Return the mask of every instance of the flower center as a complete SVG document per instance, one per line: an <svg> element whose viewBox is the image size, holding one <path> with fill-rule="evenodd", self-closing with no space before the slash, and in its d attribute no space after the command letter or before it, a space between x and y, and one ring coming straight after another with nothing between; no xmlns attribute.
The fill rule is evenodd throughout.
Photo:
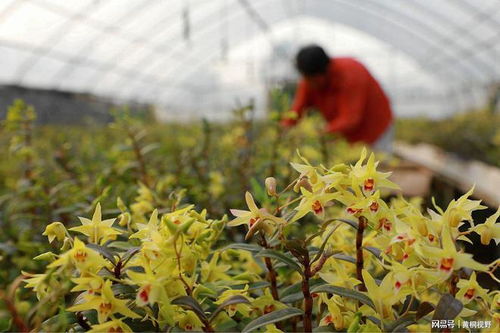
<svg viewBox="0 0 500 333"><path fill-rule="evenodd" d="M444 258L442 259L440 264L439 269L446 272L450 272L451 271L453 267L454 259L452 258Z"/></svg>
<svg viewBox="0 0 500 333"><path fill-rule="evenodd" d="M324 320L326 324L331 324L333 320L332 315L328 315L324 318L326 319Z"/></svg>
<svg viewBox="0 0 500 333"><path fill-rule="evenodd" d="M185 327L185 329L189 331L193 330L193 325L191 324L186 324Z"/></svg>
<svg viewBox="0 0 500 333"><path fill-rule="evenodd" d="M373 212L377 212L379 208L379 204L377 202L373 202L370 206L370 210Z"/></svg>
<svg viewBox="0 0 500 333"><path fill-rule="evenodd" d="M77 250L75 254L74 255L75 260L80 263L82 263L86 261L88 255L86 251L84 250Z"/></svg>
<svg viewBox="0 0 500 333"><path fill-rule="evenodd" d="M347 211L349 214L354 214L361 213L362 211L362 209L350 207L349 208L348 206Z"/></svg>
<svg viewBox="0 0 500 333"><path fill-rule="evenodd" d="M120 327L111 327L108 331L108 333L123 333L123 329Z"/></svg>
<svg viewBox="0 0 500 333"><path fill-rule="evenodd" d="M112 306L112 304L110 303L100 303L99 308L99 313L101 313L103 315L107 315L111 312Z"/></svg>
<svg viewBox="0 0 500 333"><path fill-rule="evenodd" d="M465 298L469 299L469 300L473 298L475 293L475 289L473 288L469 288L471 289L468 289L464 296Z"/></svg>
<svg viewBox="0 0 500 333"><path fill-rule="evenodd" d="M322 213L323 209L322 205L320 201L316 200L312 205L312 208L315 214L319 214Z"/></svg>
<svg viewBox="0 0 500 333"><path fill-rule="evenodd" d="M383 218L379 220L379 225L383 227L385 231L391 231L392 229L392 222L390 221L386 218Z"/></svg>
<svg viewBox="0 0 500 333"><path fill-rule="evenodd" d="M144 303L148 303L149 299L149 294L151 290L151 285L147 285L142 288L142 289L139 293L139 297Z"/></svg>
<svg viewBox="0 0 500 333"><path fill-rule="evenodd" d="M257 218L251 218L249 221L249 226L251 227L259 220L258 216Z"/></svg>
<svg viewBox="0 0 500 333"><path fill-rule="evenodd" d="M274 311L275 310L275 306L272 304L268 305L267 304L264 308L264 314L267 314Z"/></svg>
<svg viewBox="0 0 500 333"><path fill-rule="evenodd" d="M364 181L364 190L369 192L373 191L375 183L374 179L373 178L369 178Z"/></svg>

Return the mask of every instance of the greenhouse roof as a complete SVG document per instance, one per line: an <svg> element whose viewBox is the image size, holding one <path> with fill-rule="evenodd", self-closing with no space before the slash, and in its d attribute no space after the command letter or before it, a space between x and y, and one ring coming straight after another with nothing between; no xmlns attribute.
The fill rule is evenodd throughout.
<svg viewBox="0 0 500 333"><path fill-rule="evenodd" d="M132 100L158 104L172 117L179 115L202 116L218 114L222 117L227 116L227 109L238 100L243 102L252 97L262 106L268 88L274 83L295 78L291 59L299 46L311 42L321 43L334 55L353 55L363 60L381 81L389 93L399 114L446 114L484 103L489 88L500 81L500 0L178 0L1 0L0 5L0 55L3 66L0 76L0 83L91 93L121 100Z"/></svg>

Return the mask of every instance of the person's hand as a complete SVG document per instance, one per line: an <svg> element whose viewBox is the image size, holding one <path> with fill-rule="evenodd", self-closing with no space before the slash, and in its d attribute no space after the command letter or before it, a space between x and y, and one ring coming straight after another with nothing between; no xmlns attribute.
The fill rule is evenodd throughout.
<svg viewBox="0 0 500 333"><path fill-rule="evenodd" d="M298 116L296 112L292 110L289 111L284 113L284 114L280 122L281 126L284 128L291 127L295 125L296 125Z"/></svg>

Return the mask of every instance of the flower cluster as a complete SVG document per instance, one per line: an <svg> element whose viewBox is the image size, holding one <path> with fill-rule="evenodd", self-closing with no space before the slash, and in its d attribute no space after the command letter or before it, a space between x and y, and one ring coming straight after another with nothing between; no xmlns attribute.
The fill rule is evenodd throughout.
<svg viewBox="0 0 500 333"><path fill-rule="evenodd" d="M198 212L191 206L154 209L151 203L153 195L145 186L130 208L122 201L117 202L120 213L116 219L103 219L100 203L96 205L92 219L80 218L81 225L67 229L59 221L49 224L44 233L52 244L61 244L61 254L45 253L37 258L49 261L46 272L41 274L25 273L27 286L33 289L41 304L55 303L52 313L44 312L47 320L35 324L46 329L58 318L65 317L65 329L117 332L179 329L201 331L285 331L340 330L352 332L392 331L406 327L410 330L430 330L430 320L492 320L492 330L500 327L500 293L490 290L480 282L479 276L498 282L494 273L500 261L487 264L477 262L460 245L472 233L480 234L482 244L499 241L498 211L483 224L474 225L471 213L484 208L479 201L471 200L472 190L442 209L438 207L424 214L417 203L393 196L397 185L389 181L390 173L378 171L374 155L364 151L355 165L313 166L304 158L291 166L298 172L297 177L280 191L280 185L274 177L266 179L258 197L246 192L245 199L249 210L233 209L234 219L209 219L206 211ZM245 241L237 242L239 229L246 232ZM70 290L72 297L64 296Z"/></svg>

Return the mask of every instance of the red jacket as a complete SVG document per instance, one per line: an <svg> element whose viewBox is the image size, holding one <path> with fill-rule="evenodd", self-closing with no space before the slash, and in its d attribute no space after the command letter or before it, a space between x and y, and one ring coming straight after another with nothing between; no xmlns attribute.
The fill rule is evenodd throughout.
<svg viewBox="0 0 500 333"><path fill-rule="evenodd" d="M352 58L333 58L330 63L328 70L329 80L328 86L319 91L311 88L304 79L299 82L292 110L298 113L299 119L307 108L312 107L319 109L327 122L326 131L340 133L350 142L362 141L370 144L376 141L385 131L392 122L392 114L389 100L378 83L361 63ZM286 126L294 125L296 121L287 119L282 123Z"/></svg>

